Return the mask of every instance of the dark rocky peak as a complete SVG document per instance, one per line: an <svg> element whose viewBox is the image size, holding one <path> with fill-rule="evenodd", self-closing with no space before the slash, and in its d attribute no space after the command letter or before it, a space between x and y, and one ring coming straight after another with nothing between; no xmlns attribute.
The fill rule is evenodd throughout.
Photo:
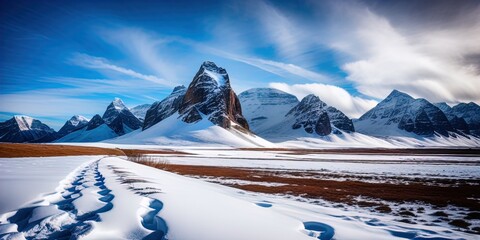
<svg viewBox="0 0 480 240"><path fill-rule="evenodd" d="M307 133L315 133L321 136L327 135L331 133L340 133L340 130L348 132L354 132L354 129L352 121L340 111L333 107L329 106L318 97L312 94L310 94L303 98L300 103L289 111L286 116L294 116L295 122L292 126L293 129L297 129L303 127Z"/></svg>
<svg viewBox="0 0 480 240"><path fill-rule="evenodd" d="M115 98L108 106L102 118L103 118L106 123L110 123L114 118L118 116L118 114L124 110L124 109L128 109L120 98Z"/></svg>
<svg viewBox="0 0 480 240"><path fill-rule="evenodd" d="M208 117L211 122L221 127L228 128L232 126L232 122L237 124L245 130L249 129L248 123L242 114L241 106L237 96L231 87L228 75L225 69L217 66L212 62L207 61L202 64L199 70L190 84L180 105L179 112L183 121L191 123L196 122L202 119L202 114Z"/></svg>
<svg viewBox="0 0 480 240"><path fill-rule="evenodd" d="M230 84L229 77L225 69L217 66L215 63L209 61L205 61L200 67L195 76L188 89L193 85L199 88L214 88L221 87L230 88Z"/></svg>
<svg viewBox="0 0 480 240"><path fill-rule="evenodd" d="M49 141L55 138L56 132L51 128L45 124L38 120L27 116L15 116L10 119L4 122L0 122L0 142L15 142L19 143L24 142L35 142L40 139L44 138L49 140L37 142L42 142Z"/></svg>
<svg viewBox="0 0 480 240"><path fill-rule="evenodd" d="M124 134L140 128L142 126L142 122L127 108L121 99L115 98L109 105L104 113L102 118L107 125L119 135L124 135Z"/></svg>
<svg viewBox="0 0 480 240"><path fill-rule="evenodd" d="M182 103L186 90L185 86L181 85L174 88L171 94L165 98L161 101L155 102L148 110L145 116L145 120L143 126L143 130L147 129L165 119L169 117L179 110L180 104Z"/></svg>
<svg viewBox="0 0 480 240"><path fill-rule="evenodd" d="M88 121L87 130L91 130L96 128L101 125L105 123L105 122L102 117L98 114L96 114L89 122Z"/></svg>

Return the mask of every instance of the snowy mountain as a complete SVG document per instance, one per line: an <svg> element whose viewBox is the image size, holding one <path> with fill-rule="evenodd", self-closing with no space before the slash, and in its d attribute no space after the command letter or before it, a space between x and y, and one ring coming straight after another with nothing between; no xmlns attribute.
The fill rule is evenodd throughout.
<svg viewBox="0 0 480 240"><path fill-rule="evenodd" d="M464 119L468 126L470 133L476 135L476 136L480 136L480 106L472 102L468 103L461 103L457 105L452 108L453 112L455 115Z"/></svg>
<svg viewBox="0 0 480 240"><path fill-rule="evenodd" d="M217 66L212 62L206 61L201 66L187 89L179 108L180 117L184 122L191 123L200 121L203 117L207 117L213 123L224 128L231 128L229 127L241 128L245 131L249 131L247 120L243 117L240 102L237 96L231 87L229 77L225 69Z"/></svg>
<svg viewBox="0 0 480 240"><path fill-rule="evenodd" d="M445 115L454 129L458 130L460 132L466 134L470 134L468 126L466 122L462 117L458 117L455 113L453 109L447 104L443 102L444 103L436 103L435 106L437 106Z"/></svg>
<svg viewBox="0 0 480 240"><path fill-rule="evenodd" d="M27 142L46 142L54 140L57 137L56 132L45 124L38 120L27 116L14 116L14 117L4 122L0 122L0 142L14 142L18 143Z"/></svg>
<svg viewBox="0 0 480 240"><path fill-rule="evenodd" d="M144 130L156 124L161 121L170 116L179 110L180 104L182 103L186 90L185 86L181 85L183 86L178 86L174 88L173 92L171 94L161 101L156 102L150 107L146 113L144 122L143 126L143 130Z"/></svg>
<svg viewBox="0 0 480 240"><path fill-rule="evenodd" d="M67 121L66 122L60 130L58 131L59 137L62 137L70 133L78 130L84 127L88 124L89 120L83 116L75 115Z"/></svg>
<svg viewBox="0 0 480 240"><path fill-rule="evenodd" d="M254 88L240 93L238 97L242 107L242 111L249 124L250 129L256 134L260 134L282 121L288 112L299 103L298 99L295 96L279 90L271 88Z"/></svg>
<svg viewBox="0 0 480 240"><path fill-rule="evenodd" d="M329 106L320 100L317 96L310 94L304 98L284 115L276 116L281 120L277 120L276 124L262 131L257 133L260 136L275 142L307 137L314 138L325 136L331 134L337 134L354 132L355 129L351 120L345 114L333 107Z"/></svg>
<svg viewBox="0 0 480 240"><path fill-rule="evenodd" d="M218 67L212 62L204 62L186 90L183 86L176 87L171 94L162 101L154 103L147 113L143 131L138 130L107 142L117 143L169 145L197 145L245 147L275 146L269 142L250 133L247 121L243 116L238 98L230 85L229 77L225 69Z"/></svg>
<svg viewBox="0 0 480 240"><path fill-rule="evenodd" d="M129 109L135 117L136 117L142 122L144 121L146 114L149 109L152 105L153 104L142 104Z"/></svg>
<svg viewBox="0 0 480 240"><path fill-rule="evenodd" d="M394 90L382 101L375 107L367 112L354 122L355 128L358 132L374 136L432 136L436 133L445 136L449 136L449 132L455 131L445 115L440 109L424 99L415 99L407 94Z"/></svg>
<svg viewBox="0 0 480 240"><path fill-rule="evenodd" d="M109 127L115 131L119 136L137 129L141 128L142 122L136 117L134 115L125 105L121 99L115 98L109 105L104 113L102 118Z"/></svg>
<svg viewBox="0 0 480 240"><path fill-rule="evenodd" d="M192 146L215 147L275 147L275 145L263 139L252 134L246 134L245 132L234 127L226 129L211 122L206 115L200 115L202 118L194 123L188 123L181 120L181 116L177 112L164 119L160 122L142 131L137 130L114 139L104 141L106 142L120 144L142 144L162 146Z"/></svg>
<svg viewBox="0 0 480 240"><path fill-rule="evenodd" d="M113 138L118 136L105 122L100 115L97 114L83 127L66 135L55 141L56 142L95 142Z"/></svg>

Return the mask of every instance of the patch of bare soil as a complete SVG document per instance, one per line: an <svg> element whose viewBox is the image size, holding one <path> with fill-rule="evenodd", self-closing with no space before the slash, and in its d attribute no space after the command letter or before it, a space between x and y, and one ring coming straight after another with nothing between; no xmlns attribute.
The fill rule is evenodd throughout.
<svg viewBox="0 0 480 240"><path fill-rule="evenodd" d="M64 145L35 144L12 143L0 143L0 157L8 158L21 157L40 157L63 156L93 155L113 155L122 156L126 155L120 150L116 149L93 147L76 146Z"/></svg>
<svg viewBox="0 0 480 240"><path fill-rule="evenodd" d="M194 166L169 164L165 162L137 161L137 162L183 175L205 177L251 181L253 184L247 185L227 184L230 186L249 191L273 194L282 194L306 197L309 198L318 198L333 202L359 205L356 197L370 198L402 203L407 202L422 202L440 207L444 207L450 205L467 208L473 211L480 211L480 204L476 199L480 199L480 193L479 188L480 180L460 181L454 184L450 180L445 180L448 184L433 185L420 181L411 181L407 184L374 182L352 181L348 180L344 181L340 181L317 178L310 178L296 177L303 173L295 172L290 172L286 176L284 171L277 172L254 169L204 166ZM281 183L286 185L278 186L266 186L259 184L255 184L255 182ZM371 202L372 206L382 207L384 205Z"/></svg>
<svg viewBox="0 0 480 240"><path fill-rule="evenodd" d="M105 155L130 156L148 154L171 155L171 154L180 155L185 155L189 153L171 150L156 150L122 149L80 146L48 144L37 144L15 143L0 143L0 157L8 158L21 157L40 157L63 156L93 155Z"/></svg>

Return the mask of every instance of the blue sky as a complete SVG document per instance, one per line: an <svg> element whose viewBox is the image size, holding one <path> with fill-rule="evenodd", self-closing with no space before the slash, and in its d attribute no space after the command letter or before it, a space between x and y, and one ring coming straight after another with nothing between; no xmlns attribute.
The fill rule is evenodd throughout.
<svg viewBox="0 0 480 240"><path fill-rule="evenodd" d="M338 108L351 117L357 117L372 107L393 89L404 91L415 97L423 97L434 102L445 101L450 104L472 101L480 103L480 4L475 1L463 1L459 4L451 1L410 1L402 3L386 1L33 1L3 1L1 10L0 41L0 120L6 120L16 113L35 117L57 129L71 116L77 114L89 117L102 112L114 97L120 97L130 107L163 99L178 84L188 85L201 63L210 60L227 69L236 93L255 87L274 87L291 93L300 98L312 92L327 103Z"/></svg>

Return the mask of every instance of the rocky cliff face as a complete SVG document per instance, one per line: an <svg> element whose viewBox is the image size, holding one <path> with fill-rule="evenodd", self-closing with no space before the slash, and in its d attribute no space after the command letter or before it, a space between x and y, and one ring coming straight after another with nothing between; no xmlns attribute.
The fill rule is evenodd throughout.
<svg viewBox="0 0 480 240"><path fill-rule="evenodd" d="M142 126L142 122L136 117L133 114L125 105L121 99L115 97L115 100L110 103L105 112L102 118L107 125L119 135L123 135L134 130L138 129Z"/></svg>
<svg viewBox="0 0 480 240"><path fill-rule="evenodd" d="M179 110L181 104L186 91L186 88L182 85L183 86L178 86L174 88L173 92L171 94L161 101L156 102L150 107L146 113L144 122L143 126L143 130L147 129L161 121L167 118Z"/></svg>
<svg viewBox="0 0 480 240"><path fill-rule="evenodd" d="M392 136L406 134L400 130L422 136L432 136L435 132L447 137L449 131L455 131L445 115L440 109L424 99L415 99L407 94L394 90L391 94L372 109L359 118L355 123L357 131L365 134L385 136L392 135Z"/></svg>
<svg viewBox="0 0 480 240"><path fill-rule="evenodd" d="M472 102L468 103L461 103L457 105L452 108L452 112L457 116L464 119L468 126L470 133L477 136L480 136L480 106Z"/></svg>
<svg viewBox="0 0 480 240"><path fill-rule="evenodd" d="M243 117L240 103L237 96L231 87L229 77L225 69L215 65L215 63L207 61L203 63L187 89L179 108L179 113L182 121L189 123L194 123L206 117L213 123L224 128L228 128L232 127L232 123L241 128L248 131L249 127L247 120Z"/></svg>
<svg viewBox="0 0 480 240"><path fill-rule="evenodd" d="M56 132L45 124L38 120L27 116L14 116L14 117L4 122L0 122L0 142L13 142L17 143L30 142L44 142L53 140L56 136Z"/></svg>
<svg viewBox="0 0 480 240"><path fill-rule="evenodd" d="M301 102L287 113L286 117L292 117L295 119L295 123L291 127L295 129L303 128L307 133L316 133L317 135L324 136L333 133L340 133L340 131L351 132L355 131L352 121L340 111L333 107L329 106L320 100L317 96L311 94L303 98Z"/></svg>
<svg viewBox="0 0 480 240"><path fill-rule="evenodd" d="M89 120L82 116L76 115L74 116L68 120L58 132L59 137L62 137L70 133L78 130L83 128L84 127L88 124Z"/></svg>
<svg viewBox="0 0 480 240"><path fill-rule="evenodd" d="M100 115L97 114L88 122L86 130L91 130L96 128L102 125L103 124L105 124L105 122Z"/></svg>

